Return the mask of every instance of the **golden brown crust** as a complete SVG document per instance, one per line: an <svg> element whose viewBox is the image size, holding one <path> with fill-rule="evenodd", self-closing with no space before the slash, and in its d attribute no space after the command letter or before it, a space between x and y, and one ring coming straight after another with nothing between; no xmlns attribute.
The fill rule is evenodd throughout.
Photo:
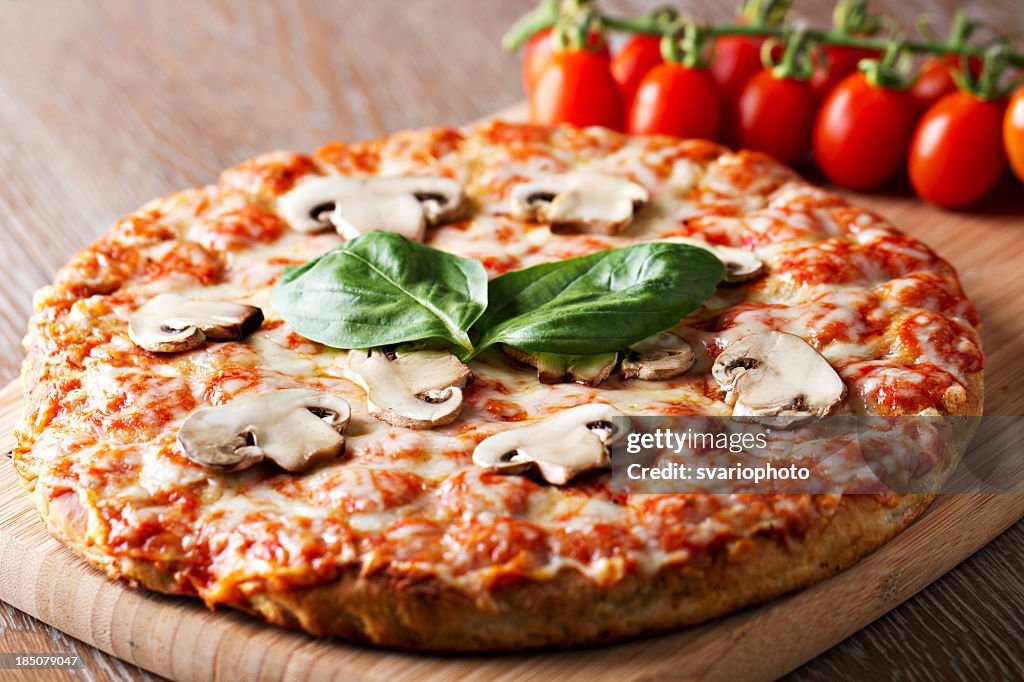
<svg viewBox="0 0 1024 682"><path fill-rule="evenodd" d="M870 496L845 496L834 518L816 539L791 547L778 536L756 536L740 558L727 551L718 552L708 566L670 566L652 577L636 573L611 587L601 587L577 572L565 569L552 581L521 583L473 596L434 577L417 580L381 573L362 577L355 566L331 583L307 589L268 591L253 595L240 607L274 624L366 644L416 650L478 652L597 645L673 630L757 604L815 583L846 568L896 535L927 508L934 496L906 495L893 499L891 507ZM151 563L117 561L86 545L77 525L65 525L57 515L48 514L51 531L66 544L109 575L159 592L180 593L173 578Z"/></svg>
<svg viewBox="0 0 1024 682"><path fill-rule="evenodd" d="M667 631L707 620L811 584L840 571L886 542L924 511L932 496L903 496L892 509L862 497L845 497L837 515L818 539L794 551L774 537L755 537L749 559L732 564L724 551L707 567L682 566L665 569L651 578L635 574L611 588L602 588L573 571L564 571L554 580L542 583L525 583L490 593L486 606L435 579L410 583L379 575L361 578L351 574L331 584L305 590L260 595L251 602L252 609L271 622L344 639L392 647L442 651L485 651L597 645Z"/></svg>
<svg viewBox="0 0 1024 682"><path fill-rule="evenodd" d="M984 411L984 376L982 371L968 375L966 378L966 397L964 403L956 406L949 410L950 416L981 416Z"/></svg>

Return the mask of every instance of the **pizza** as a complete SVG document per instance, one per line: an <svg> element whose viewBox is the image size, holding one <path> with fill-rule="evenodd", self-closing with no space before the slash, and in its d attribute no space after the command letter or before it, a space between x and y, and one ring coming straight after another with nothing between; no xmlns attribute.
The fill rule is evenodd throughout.
<svg viewBox="0 0 1024 682"><path fill-rule="evenodd" d="M332 142L311 155L275 151L230 168L211 186L179 192L143 205L74 257L35 298L22 374L27 402L12 461L50 533L113 580L242 610L278 625L362 643L421 650L489 651L600 644L678 628L776 597L835 573L882 545L922 513L934 495L876 490L821 494L632 492L613 485L606 470L615 418L660 415L980 415L983 360L978 317L949 263L878 216L810 184L767 156L701 141L494 122L467 129L424 129L353 144ZM721 261L725 281L693 311L650 338L603 357L552 355L500 343L466 360L441 347L335 348L302 334L274 304L281 282L326 253L393 237L432 253L455 254L492 277L646 244L689 244ZM806 371L780 389L755 368L783 355Z"/></svg>

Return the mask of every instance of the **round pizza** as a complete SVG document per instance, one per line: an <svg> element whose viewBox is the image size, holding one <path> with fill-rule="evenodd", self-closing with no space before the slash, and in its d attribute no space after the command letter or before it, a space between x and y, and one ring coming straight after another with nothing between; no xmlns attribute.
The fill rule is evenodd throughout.
<svg viewBox="0 0 1024 682"><path fill-rule="evenodd" d="M22 375L28 404L18 428L14 464L50 532L91 564L130 584L240 609L276 624L363 643L423 650L480 651L600 644L681 627L779 596L835 573L884 543L924 511L934 495L887 488L798 492L639 490L612 481L625 420L647 417L785 418L980 415L983 359L976 312L946 261L881 218L809 183L765 155L665 137L631 137L604 129L549 128L496 122L469 129L425 129L355 144L331 143L311 155L272 152L226 170L215 185L176 193L143 205L74 257L36 297ZM943 473L956 463L953 455L915 459L915 467ZM823 466L815 475L827 484L835 469Z"/></svg>

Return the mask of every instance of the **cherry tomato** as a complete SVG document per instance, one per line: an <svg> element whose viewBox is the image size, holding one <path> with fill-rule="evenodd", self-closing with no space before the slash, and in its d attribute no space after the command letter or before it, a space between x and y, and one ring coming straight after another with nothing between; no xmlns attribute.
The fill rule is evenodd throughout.
<svg viewBox="0 0 1024 682"><path fill-rule="evenodd" d="M911 94L922 112L943 96L957 89L952 74L960 70L960 62L959 57L951 55L940 57L930 57L924 60L919 68L917 80L910 89ZM981 60L972 56L969 60L969 67L976 78L980 74Z"/></svg>
<svg viewBox="0 0 1024 682"><path fill-rule="evenodd" d="M542 69L549 62L553 49L551 38L552 29L548 28L540 31L532 36L528 41L523 53L521 74L524 91L528 96L531 92L533 85Z"/></svg>
<svg viewBox="0 0 1024 682"><path fill-rule="evenodd" d="M925 109L943 96L955 90L956 86L951 75L951 69L955 67L949 58L941 57L928 57L920 66L917 78L910 90L911 94L920 108Z"/></svg>
<svg viewBox="0 0 1024 682"><path fill-rule="evenodd" d="M871 84L863 73L855 73L848 76L831 91L819 109L813 132L813 151L818 166L831 181L843 186L860 190L876 187L895 176L902 167L917 118L917 105L907 91L885 89Z"/></svg>
<svg viewBox="0 0 1024 682"><path fill-rule="evenodd" d="M714 140L720 131L721 107L716 83L707 69L686 67L673 63L666 63L652 69L642 80L629 110L628 131L634 134L665 134L680 137L696 137Z"/></svg>
<svg viewBox="0 0 1024 682"><path fill-rule="evenodd" d="M723 102L728 103L736 100L747 81L755 74L762 70L760 52L764 39L744 36L723 36L715 39L715 55L710 67L711 73L718 85Z"/></svg>
<svg viewBox="0 0 1024 682"><path fill-rule="evenodd" d="M624 106L619 89L609 70L609 62L603 55L585 50L562 50L554 52L549 63L535 82L530 102L531 118L536 123L551 125L565 123L581 126L598 125L616 129L622 129L624 114Z"/></svg>
<svg viewBox="0 0 1024 682"><path fill-rule="evenodd" d="M909 157L909 174L911 182L918 195L925 200L946 208L965 206L983 197L997 184L1006 166L1006 160L1001 133L1005 102L979 100L970 93L958 91L946 95L928 109L918 124L911 142Z"/></svg>
<svg viewBox="0 0 1024 682"><path fill-rule="evenodd" d="M1003 120L1003 138L1005 150L1013 170L1018 178L1024 181L1024 87L1017 90L1011 99Z"/></svg>
<svg viewBox="0 0 1024 682"><path fill-rule="evenodd" d="M537 79L549 63L554 52L554 44L551 38L552 29L548 28L540 31L530 38L524 50L522 65L522 80L525 93L529 96ZM591 33L588 38L589 45L593 48L602 43L603 39L599 33ZM610 59L608 47L605 43L599 52L606 59Z"/></svg>
<svg viewBox="0 0 1024 682"><path fill-rule="evenodd" d="M814 118L816 101L810 84L804 81L777 78L770 70L763 70L751 78L743 88L730 118L731 130L730 141L735 147L752 149L768 153L787 165L796 165L806 158L810 144L810 133Z"/></svg>
<svg viewBox="0 0 1024 682"><path fill-rule="evenodd" d="M663 62L660 49L661 38L657 36L641 35L636 35L626 42L617 54L611 60L611 72L621 90L624 100L627 104L631 101L640 83L649 71Z"/></svg>
<svg viewBox="0 0 1024 682"><path fill-rule="evenodd" d="M810 79L811 85L819 99L823 98L847 76L857 71L860 60L868 58L877 58L881 56L880 51L863 48L840 46L826 46L825 51L828 63L817 65Z"/></svg>

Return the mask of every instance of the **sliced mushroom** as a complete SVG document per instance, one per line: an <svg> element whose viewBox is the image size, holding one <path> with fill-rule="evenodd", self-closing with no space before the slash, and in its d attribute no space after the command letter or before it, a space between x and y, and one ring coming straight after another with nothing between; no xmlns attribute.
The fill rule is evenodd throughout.
<svg viewBox="0 0 1024 682"><path fill-rule="evenodd" d="M576 356L547 353L533 353L502 345L503 351L515 360L537 368L539 381L546 384L562 383L569 381L589 386L596 386L606 379L614 369L618 360L618 353Z"/></svg>
<svg viewBox="0 0 1024 682"><path fill-rule="evenodd" d="M378 349L349 351L344 373L346 377L363 387L367 394L367 405L371 415L392 425L416 429L423 429L449 424L461 413L463 397L462 390L472 378L469 368L448 351L432 350L401 350L391 353Z"/></svg>
<svg viewBox="0 0 1024 682"><path fill-rule="evenodd" d="M699 239L684 237L671 237L659 241L670 243L679 243L694 246L708 251L721 261L725 268L724 281L733 283L747 281L759 275L763 270L764 264L756 254L749 250L712 244Z"/></svg>
<svg viewBox="0 0 1024 682"><path fill-rule="evenodd" d="M621 232L630 224L635 214L649 199L649 194L644 187L622 176L583 172L574 172L543 177L535 181L519 185L513 189L511 196L513 215L522 219L550 223L553 232L588 232L613 235Z"/></svg>
<svg viewBox="0 0 1024 682"><path fill-rule="evenodd" d="M279 211L296 231L315 232L333 229L350 240L362 233L376 229L395 232L415 241L423 241L427 227L455 220L467 205L461 184L449 178L429 176L364 177L322 176L302 183L279 199Z"/></svg>
<svg viewBox="0 0 1024 682"><path fill-rule="evenodd" d="M339 234L350 240L365 232L375 229L397 233L413 241L422 242L426 236L427 224L423 209L418 200L410 195L402 194L377 196L370 194L342 199L331 216Z"/></svg>
<svg viewBox="0 0 1024 682"><path fill-rule="evenodd" d="M626 437L630 430L627 421L615 419L625 417L621 411L607 404L586 404L569 409L534 424L505 431L485 439L474 449L473 460L477 465L498 473L515 474L535 467L544 480L555 485L563 485L584 472L608 468L610 464L609 448Z"/></svg>
<svg viewBox="0 0 1024 682"><path fill-rule="evenodd" d="M302 182L278 199L278 211L286 220L294 230L308 233L326 231L335 228L332 215L340 199L352 190L352 179L341 176L322 176Z"/></svg>
<svg viewBox="0 0 1024 682"><path fill-rule="evenodd" d="M207 301L191 299L175 294L160 294L149 300L132 314L129 320L129 336L134 343L147 351L163 353L185 351L203 344L207 339L218 340L240 340L260 327L264 319L261 308L227 301Z"/></svg>
<svg viewBox="0 0 1024 682"><path fill-rule="evenodd" d="M185 420L178 433L178 442L190 460L205 467L227 471L245 469L267 458L289 472L303 471L324 460L340 456L344 452L345 439L342 434L351 418L349 404L337 395L310 389L286 389L235 400L225 405L203 408L193 413Z"/></svg>
<svg viewBox="0 0 1024 682"><path fill-rule="evenodd" d="M626 353L621 365L621 371L624 377L652 381L664 380L686 372L693 365L695 356L690 344L681 337L671 332L662 332L633 345Z"/></svg>
<svg viewBox="0 0 1024 682"><path fill-rule="evenodd" d="M844 398L846 390L843 381L824 357L800 337L785 332L770 331L751 334L732 344L719 355L712 368L712 375L727 393L727 400L733 404L733 414L737 416L823 416L833 411Z"/></svg>

